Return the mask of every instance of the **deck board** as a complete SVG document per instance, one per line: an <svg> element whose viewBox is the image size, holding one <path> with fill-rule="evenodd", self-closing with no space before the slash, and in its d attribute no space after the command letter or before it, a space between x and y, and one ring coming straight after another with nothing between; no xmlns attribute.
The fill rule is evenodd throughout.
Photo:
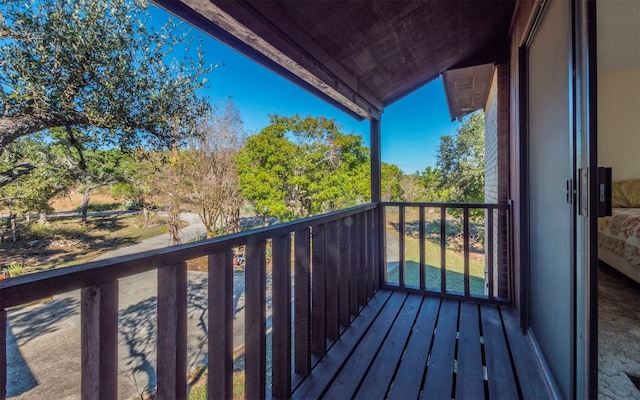
<svg viewBox="0 0 640 400"><path fill-rule="evenodd" d="M484 379L481 344L479 327L480 323L477 304L466 302L460 304L459 342L457 355L456 390L455 389L456 399L470 399L472 400L484 398Z"/></svg>
<svg viewBox="0 0 640 400"><path fill-rule="evenodd" d="M401 361L394 381L388 394L388 399L415 399L419 395L424 374L427 364L429 348L430 348L436 321L440 305L440 299L431 297L426 297L424 299L410 336L406 349Z"/></svg>
<svg viewBox="0 0 640 400"><path fill-rule="evenodd" d="M351 398L355 393L362 379L368 371L369 367L381 344L384 340L393 324L391 323L399 312L407 296L403 293L395 292L391 297L381 312L379 316L366 334L366 341L362 342L355 350L344 367L323 397L329 399L338 399Z"/></svg>
<svg viewBox="0 0 640 400"><path fill-rule="evenodd" d="M453 383L453 372L457 331L458 309L459 305L457 301L445 299L442 303L435 331L434 343L427 367L427 372L423 390L420 397L428 399L451 399Z"/></svg>
<svg viewBox="0 0 640 400"><path fill-rule="evenodd" d="M519 396L505 337L504 338L503 328L498 308L494 306L481 306L483 336L487 369L489 393L489 398L514 399L519 398Z"/></svg>
<svg viewBox="0 0 640 400"><path fill-rule="evenodd" d="M292 397L303 399L327 398L390 399L443 398L468 399L485 398L485 390L491 399L535 398L547 398L548 392L528 339L519 329L516 315L511 308L477 304L470 301L440 298L380 290L373 298L314 368L311 375L304 379Z"/></svg>
<svg viewBox="0 0 640 400"><path fill-rule="evenodd" d="M320 398L329 384L345 362L349 357L353 349L365 334L383 307L391 296L391 292L380 292L371 300L367 306L354 321L350 327L344 332L342 337L331 348L329 353L313 367L312 374L301 383L293 394L292 398L307 399L311 399Z"/></svg>
<svg viewBox="0 0 640 400"><path fill-rule="evenodd" d="M397 365L401 357L421 304L421 299L417 296L409 296L405 302L393 326L383 344L365 378L355 398L370 399L387 392L395 372L395 368L389 368L389 365Z"/></svg>

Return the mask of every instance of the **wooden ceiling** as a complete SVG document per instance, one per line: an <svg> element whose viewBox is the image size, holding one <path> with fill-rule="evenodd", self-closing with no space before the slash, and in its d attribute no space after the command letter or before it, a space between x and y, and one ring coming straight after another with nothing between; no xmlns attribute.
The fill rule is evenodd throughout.
<svg viewBox="0 0 640 400"><path fill-rule="evenodd" d="M341 108L357 118L378 118L385 107L436 78L446 70L507 61L508 51L508 33L516 0L350 0L346 1L292 0L153 0L157 4L248 56Z"/></svg>

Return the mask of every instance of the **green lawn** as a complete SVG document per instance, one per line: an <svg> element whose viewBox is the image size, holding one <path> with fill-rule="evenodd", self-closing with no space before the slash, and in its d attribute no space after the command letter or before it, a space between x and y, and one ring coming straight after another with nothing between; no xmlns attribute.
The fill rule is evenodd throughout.
<svg viewBox="0 0 640 400"><path fill-rule="evenodd" d="M411 286L419 286L419 262L420 258L419 241L416 231L418 224L418 212L416 208L406 208L405 224L409 233L405 234L405 284ZM425 240L425 272L427 289L439 290L441 283L441 254L440 245L435 237L439 237L439 233ZM464 271L464 252L456 246L446 249L446 271L447 291L464 292L464 287L463 275ZM472 294L484 294L485 286L484 272L485 266L485 258L483 249L477 249L478 243L470 253L469 261L470 281L470 290ZM391 209L386 212L387 232L396 237L400 236L397 229L398 217L398 211ZM399 280L399 268L395 267L388 272L387 277L388 282L397 284ZM425 222L430 223L439 220L439 213L425 213Z"/></svg>

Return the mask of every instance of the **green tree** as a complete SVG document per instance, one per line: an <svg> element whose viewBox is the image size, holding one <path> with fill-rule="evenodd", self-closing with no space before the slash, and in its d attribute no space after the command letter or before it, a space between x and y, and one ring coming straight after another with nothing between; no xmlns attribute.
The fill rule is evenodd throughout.
<svg viewBox="0 0 640 400"><path fill-rule="evenodd" d="M11 143L0 156L0 171L22 162L27 162L35 167L30 173L21 176L7 185L0 187L0 197L4 206L16 213L21 214L29 212L40 212L41 221L46 221L46 214L52 211L50 202L53 198L66 194L75 177L67 169L65 156L56 148L46 144L43 141L28 137L24 137Z"/></svg>
<svg viewBox="0 0 640 400"><path fill-rule="evenodd" d="M321 117L303 117L296 115L289 117L274 115L270 117L271 124L247 139L246 145L236 158L238 168L240 188L245 198L253 204L256 212L264 216L274 216L282 220L305 217L315 214L329 211L363 202L368 195L369 186L368 151L363 145L361 137L342 133L334 120Z"/></svg>
<svg viewBox="0 0 640 400"><path fill-rule="evenodd" d="M443 181L442 172L438 167L427 166L424 171L419 172L417 178L421 187L424 189L424 194L421 200L429 202L447 202L450 198L449 189L443 187Z"/></svg>
<svg viewBox="0 0 640 400"><path fill-rule="evenodd" d="M404 174L402 170L397 166L393 164L388 164L383 162L381 165L381 196L383 201L402 201L403 190L401 184Z"/></svg>
<svg viewBox="0 0 640 400"><path fill-rule="evenodd" d="M476 112L468 117L463 124L457 131L455 135L441 137L440 144L437 155L437 166L441 173L441 188L447 195L447 201L466 202L484 202L484 112Z"/></svg>
<svg viewBox="0 0 640 400"><path fill-rule="evenodd" d="M212 69L203 63L202 52L198 50L196 58L188 56L187 32L171 21L157 30L151 27L145 0L14 0L0 2L0 113L0 150L18 137L57 127L80 129L91 127L102 144L131 148L143 143L164 146L190 133L190 122L208 106L196 93L207 81L202 77ZM176 61L171 55L178 48L186 49L184 58Z"/></svg>

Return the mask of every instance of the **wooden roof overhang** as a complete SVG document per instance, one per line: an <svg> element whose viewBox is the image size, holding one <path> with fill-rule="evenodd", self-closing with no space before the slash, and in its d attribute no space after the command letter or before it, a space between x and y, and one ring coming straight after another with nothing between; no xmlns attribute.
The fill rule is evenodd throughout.
<svg viewBox="0 0 640 400"><path fill-rule="evenodd" d="M309 0L152 0L157 4L226 44L342 109L358 119L378 119L385 107L436 78L445 71L506 61L508 54L508 33L516 0L375 0L326 1ZM455 92L455 83L446 89L453 119L462 111L451 107L458 96L468 97L468 93ZM478 80L486 78L486 69L466 69L466 78L474 71L480 71L475 82L489 87Z"/></svg>

